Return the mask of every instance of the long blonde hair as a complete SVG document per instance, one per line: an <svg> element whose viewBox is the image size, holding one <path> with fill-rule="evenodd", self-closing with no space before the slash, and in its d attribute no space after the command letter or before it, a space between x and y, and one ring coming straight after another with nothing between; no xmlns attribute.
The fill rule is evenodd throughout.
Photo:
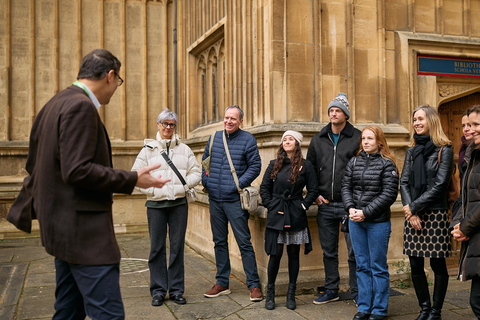
<svg viewBox="0 0 480 320"><path fill-rule="evenodd" d="M362 130L362 136L365 130L369 130L373 132L375 137L376 142L378 146L380 154L384 159L388 159L391 160L397 167L397 163L396 158L391 152L387 143L384 133L380 127L371 125L366 127ZM360 141L360 148L358 152L357 153L357 157L363 150L363 146L361 140Z"/></svg>
<svg viewBox="0 0 480 320"><path fill-rule="evenodd" d="M417 111L422 110L426 113L426 120L429 126L429 134L431 139L435 145L435 146L440 147L444 145L450 144L451 142L446 135L443 130L440 119L439 115L436 109L428 105L421 105L414 110L412 116L412 122L414 116ZM414 137L415 129L411 136L411 145L414 146L416 145Z"/></svg>

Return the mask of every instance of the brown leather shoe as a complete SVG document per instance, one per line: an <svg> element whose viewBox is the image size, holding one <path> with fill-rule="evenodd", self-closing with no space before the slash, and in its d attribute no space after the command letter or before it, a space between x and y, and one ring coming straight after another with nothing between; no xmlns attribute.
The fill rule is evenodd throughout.
<svg viewBox="0 0 480 320"><path fill-rule="evenodd" d="M209 298L213 298L217 297L221 295L227 295L231 293L231 292L229 289L229 287L223 287L217 284L215 284L212 288L212 289L204 293L204 296Z"/></svg>
<svg viewBox="0 0 480 320"><path fill-rule="evenodd" d="M253 301L259 301L263 300L263 296L259 288L258 287L254 287L250 289L250 300Z"/></svg>

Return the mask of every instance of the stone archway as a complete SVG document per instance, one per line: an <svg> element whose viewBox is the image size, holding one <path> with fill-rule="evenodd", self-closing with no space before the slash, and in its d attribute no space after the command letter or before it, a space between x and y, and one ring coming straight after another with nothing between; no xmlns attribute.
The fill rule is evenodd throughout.
<svg viewBox="0 0 480 320"><path fill-rule="evenodd" d="M451 140L454 152L455 166L458 162L458 154L461 144L461 138L463 135L461 119L465 111L471 106L476 104L480 104L480 92L474 92L470 94L442 104L437 108L440 115L442 126L449 139ZM452 240L452 257L447 258L447 266L453 272L458 265L460 256L461 245L459 242ZM456 174L458 180L458 169Z"/></svg>

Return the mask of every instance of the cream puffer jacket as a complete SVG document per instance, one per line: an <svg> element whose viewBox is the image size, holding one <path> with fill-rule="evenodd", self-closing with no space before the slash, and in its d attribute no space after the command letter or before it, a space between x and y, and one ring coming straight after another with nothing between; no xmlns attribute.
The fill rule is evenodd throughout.
<svg viewBox="0 0 480 320"><path fill-rule="evenodd" d="M160 135L157 131L156 139L145 139L143 148L138 155L132 168L132 172L146 166L161 163L161 167L151 172L152 175L156 177L160 176L165 179L170 179L171 181L167 183L161 188L156 188L152 187L147 189L137 188L136 189L147 195L147 200L154 201L173 200L179 198L185 197L185 188L175 173L170 167L161 154L162 150L167 150L167 143L171 142L168 151L168 155L178 170L184 178L189 188L195 187L201 180L201 169L191 149L185 144L181 142L177 134L174 134L171 140L161 139Z"/></svg>

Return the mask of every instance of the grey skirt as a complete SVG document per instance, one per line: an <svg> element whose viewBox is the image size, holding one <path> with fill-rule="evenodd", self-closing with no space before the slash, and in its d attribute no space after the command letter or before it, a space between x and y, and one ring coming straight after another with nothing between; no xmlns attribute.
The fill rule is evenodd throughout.
<svg viewBox="0 0 480 320"><path fill-rule="evenodd" d="M277 244L284 244L288 245L293 244L300 245L305 243L309 243L308 231L306 227L305 229L298 231L291 231L293 232L285 231L279 231L278 237L277 240Z"/></svg>

